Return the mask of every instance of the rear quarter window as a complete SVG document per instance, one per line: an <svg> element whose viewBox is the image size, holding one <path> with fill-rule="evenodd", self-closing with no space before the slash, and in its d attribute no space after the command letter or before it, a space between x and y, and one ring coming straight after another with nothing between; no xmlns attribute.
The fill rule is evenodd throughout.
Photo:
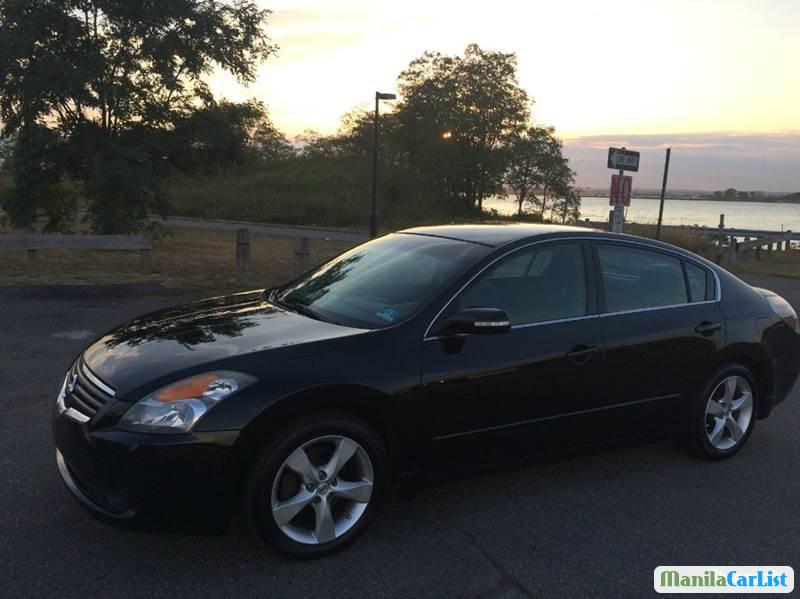
<svg viewBox="0 0 800 599"><path fill-rule="evenodd" d="M684 262L689 286L690 300L692 302L706 301L714 299L714 290L712 274L706 269L690 262Z"/></svg>

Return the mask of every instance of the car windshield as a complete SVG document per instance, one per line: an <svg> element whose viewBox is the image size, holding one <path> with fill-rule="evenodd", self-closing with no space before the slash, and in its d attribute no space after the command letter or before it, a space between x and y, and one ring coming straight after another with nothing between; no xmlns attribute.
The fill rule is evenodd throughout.
<svg viewBox="0 0 800 599"><path fill-rule="evenodd" d="M490 251L488 247L473 243L436 237L411 234L391 234L361 245L345 253L310 273L275 296L278 303L307 315L349 326L372 329L386 327L406 320L465 269Z"/></svg>

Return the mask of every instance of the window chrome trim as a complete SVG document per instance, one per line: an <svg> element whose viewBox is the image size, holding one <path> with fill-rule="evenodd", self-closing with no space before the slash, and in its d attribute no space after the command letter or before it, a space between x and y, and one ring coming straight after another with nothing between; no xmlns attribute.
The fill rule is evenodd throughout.
<svg viewBox="0 0 800 599"><path fill-rule="evenodd" d="M601 243L623 245L637 245L648 250L670 254L676 257L680 260L685 260L704 270L709 270L714 277L714 299L704 300L701 302L687 302L684 304L675 304L663 307L688 306L717 302L722 301L722 288L717 271L707 266L692 256L685 256L679 252L667 248L657 247L638 241L630 241L626 239L618 239L613 237L609 239L603 239L595 237L588 237L586 238ZM637 310L655 310L659 307L654 308L637 308Z"/></svg>
<svg viewBox="0 0 800 599"><path fill-rule="evenodd" d="M110 387L102 381L93 373L89 369L87 365L86 367L85 361L81 357L80 367L83 374L95 385L112 398L115 397L115 390Z"/></svg>
<svg viewBox="0 0 800 599"><path fill-rule="evenodd" d="M511 326L511 330L521 329L569 322L598 318L602 315L596 314L587 315L550 320L517 324ZM470 336L470 333L460 333L455 335L443 335L424 337L423 341L437 340L442 339L450 339Z"/></svg>
<svg viewBox="0 0 800 599"><path fill-rule="evenodd" d="M546 325L563 323L597 318L601 315L597 314L590 314L592 315L587 315L557 319L524 323L520 323L516 325L512 325L511 329L520 329L533 327Z"/></svg>
<svg viewBox="0 0 800 599"><path fill-rule="evenodd" d="M436 314L427 327L422 340L427 341L445 338L441 336L428 336L433 325L454 300L477 278L497 262L514 253L542 243L568 241L585 241L623 245L638 246L652 251L668 253L682 260L688 260L699 267L711 272L715 280L715 298L711 300L705 300L701 302L693 302L612 312L607 312L563 319L512 325L512 330L592 318L596 318L641 312L654 311L713 303L719 303L721 299L721 282L716 271L702 264L695 259L668 248L655 247L649 244L626 239L612 238L601 238L583 235L539 240L512 249L494 259L472 276L464 285L460 287Z"/></svg>
<svg viewBox="0 0 800 599"><path fill-rule="evenodd" d="M691 302L661 306L624 310L612 312L608 312L599 314L600 317L606 317L636 313L679 308L713 303L717 303L717 300L705 300L701 302Z"/></svg>

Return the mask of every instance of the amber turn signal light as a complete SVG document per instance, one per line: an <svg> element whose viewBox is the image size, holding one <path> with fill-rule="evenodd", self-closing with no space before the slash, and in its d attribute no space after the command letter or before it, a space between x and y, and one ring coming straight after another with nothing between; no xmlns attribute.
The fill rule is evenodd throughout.
<svg viewBox="0 0 800 599"><path fill-rule="evenodd" d="M203 374L186 379L164 388L155 395L155 399L161 402L171 402L201 397L210 384L221 378L212 374Z"/></svg>

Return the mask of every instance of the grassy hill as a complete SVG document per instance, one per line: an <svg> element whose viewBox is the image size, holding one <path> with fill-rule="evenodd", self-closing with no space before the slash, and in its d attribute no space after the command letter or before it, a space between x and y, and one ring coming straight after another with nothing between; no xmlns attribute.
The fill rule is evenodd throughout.
<svg viewBox="0 0 800 599"><path fill-rule="evenodd" d="M369 222L372 177L370 160L366 158L329 158L325 159L298 159L276 162L257 170L225 174L176 178L170 186L172 213L177 215L313 226L366 228ZM436 196L415 183L413 175L387 164L380 172L379 209L382 226L392 229L418 224L445 222L453 220L474 219L481 216L454 201Z"/></svg>

